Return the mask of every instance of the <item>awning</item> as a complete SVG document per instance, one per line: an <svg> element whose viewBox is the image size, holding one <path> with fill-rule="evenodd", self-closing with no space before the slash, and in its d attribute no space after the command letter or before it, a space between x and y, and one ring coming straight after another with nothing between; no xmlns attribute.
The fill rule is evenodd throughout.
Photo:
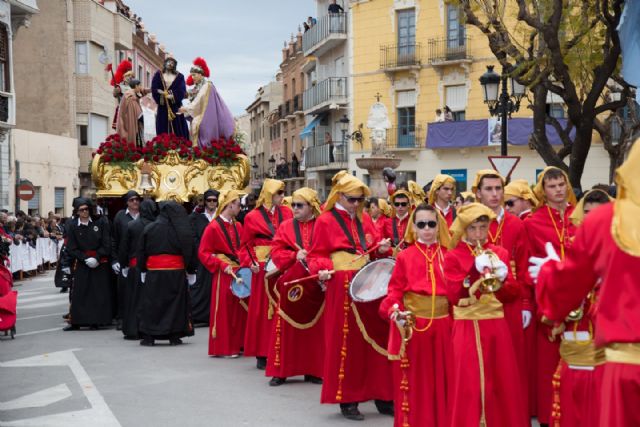
<svg viewBox="0 0 640 427"><path fill-rule="evenodd" d="M304 138L310 136L315 128L316 127L317 127L327 114L322 114L317 116L308 124L306 126L300 134L300 138Z"/></svg>

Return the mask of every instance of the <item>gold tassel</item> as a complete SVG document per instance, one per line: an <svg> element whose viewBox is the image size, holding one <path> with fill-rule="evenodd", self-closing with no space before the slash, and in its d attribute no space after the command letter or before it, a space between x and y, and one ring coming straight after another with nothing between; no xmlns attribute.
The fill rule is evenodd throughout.
<svg viewBox="0 0 640 427"><path fill-rule="evenodd" d="M345 297L343 307L344 312L343 333L343 341L341 349L341 356L339 372L338 379L338 389L336 395L336 401L341 402L343 397L342 388L343 381L345 377L345 368L347 353L347 338L349 330L348 324L349 310L350 306L349 295L349 282L348 277L345 276L345 281L344 285L345 293Z"/></svg>

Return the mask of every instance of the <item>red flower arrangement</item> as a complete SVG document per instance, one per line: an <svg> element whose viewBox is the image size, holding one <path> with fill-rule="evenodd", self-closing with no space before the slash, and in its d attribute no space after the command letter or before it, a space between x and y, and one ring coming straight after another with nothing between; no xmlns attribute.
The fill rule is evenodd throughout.
<svg viewBox="0 0 640 427"><path fill-rule="evenodd" d="M96 152L96 154L100 154L103 162L108 163L119 163L125 166L125 164L131 164L141 159L142 155L139 147L116 134L113 134L108 136L104 142L99 147Z"/></svg>

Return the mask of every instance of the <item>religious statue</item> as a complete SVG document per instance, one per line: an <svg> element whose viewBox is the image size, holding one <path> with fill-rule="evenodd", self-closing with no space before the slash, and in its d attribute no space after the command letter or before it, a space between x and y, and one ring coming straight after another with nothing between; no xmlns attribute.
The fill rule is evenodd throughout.
<svg viewBox="0 0 640 427"><path fill-rule="evenodd" d="M185 117L177 113L186 94L186 86L184 77L181 73L177 71L177 61L173 58L169 57L164 62L163 70L156 72L153 78L151 90L153 98L158 106L156 117L156 133L159 135L163 133L171 133L189 139L189 131Z"/></svg>
<svg viewBox="0 0 640 427"><path fill-rule="evenodd" d="M130 79L128 84L129 89L124 92L119 108L119 112L116 124L116 131L120 137L125 139L129 142L133 142L138 146L144 145L144 126L143 111L140 103L140 99L143 95L144 91L140 81L136 79Z"/></svg>
<svg viewBox="0 0 640 427"><path fill-rule="evenodd" d="M370 109L367 122L367 128L372 129L371 136L371 141L372 155L382 155L386 152L385 148L387 137L387 131L391 126L386 106L378 100Z"/></svg>
<svg viewBox="0 0 640 427"><path fill-rule="evenodd" d="M193 82L194 88L189 91L189 101L184 103L178 111L192 118L190 135L192 143L202 148L209 147L212 140L231 138L235 131L235 122L233 116L211 81L207 79L210 75L210 71L205 60L199 57L194 60L190 73L189 83Z"/></svg>
<svg viewBox="0 0 640 427"><path fill-rule="evenodd" d="M112 78L110 84L114 87L113 91L113 95L117 102L111 129L116 129L118 119L119 109L123 94L129 88L128 85L129 80L134 77L131 61L125 60L120 62L114 74L112 67L112 64L108 64L107 70L111 72Z"/></svg>

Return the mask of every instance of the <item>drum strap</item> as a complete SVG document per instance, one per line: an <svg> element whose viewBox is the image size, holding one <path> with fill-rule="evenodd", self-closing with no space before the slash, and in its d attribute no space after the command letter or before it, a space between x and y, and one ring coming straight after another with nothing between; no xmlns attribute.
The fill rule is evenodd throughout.
<svg viewBox="0 0 640 427"><path fill-rule="evenodd" d="M271 234L270 238L273 238L275 235L275 230L276 232L274 225L268 215L264 206L260 206L259 210L264 219L266 224L269 229ZM278 223L280 224L283 220L282 216L282 212L279 207L276 206L275 209L277 211L278 217Z"/></svg>
<svg viewBox="0 0 640 427"><path fill-rule="evenodd" d="M233 246L230 235L227 231L224 221L219 216L215 219L220 227L224 235L228 245L231 250L231 253L235 252L235 248L240 246L240 241L239 234L237 228L234 223L232 223L235 233L236 243L236 247ZM225 254L228 258L239 264L239 258L234 254Z"/></svg>
<svg viewBox="0 0 640 427"><path fill-rule="evenodd" d="M357 252L357 247L352 234L348 228L344 220L338 212L334 208L330 211L345 234L353 248L353 250ZM367 250L367 246L363 228L361 221L356 217L355 219L358 231L359 240L363 250L365 253Z"/></svg>
<svg viewBox="0 0 640 427"><path fill-rule="evenodd" d="M298 220L294 219L293 221L294 229L295 236L297 245L302 248L304 249L304 243L302 239L300 227L300 224ZM313 224L312 227L311 239L309 243L310 247L313 239Z"/></svg>
<svg viewBox="0 0 640 427"><path fill-rule="evenodd" d="M395 218L393 218L393 223L392 221L393 229L393 234L394 242L394 246L397 246L399 242L399 236L397 222L397 217Z"/></svg>

